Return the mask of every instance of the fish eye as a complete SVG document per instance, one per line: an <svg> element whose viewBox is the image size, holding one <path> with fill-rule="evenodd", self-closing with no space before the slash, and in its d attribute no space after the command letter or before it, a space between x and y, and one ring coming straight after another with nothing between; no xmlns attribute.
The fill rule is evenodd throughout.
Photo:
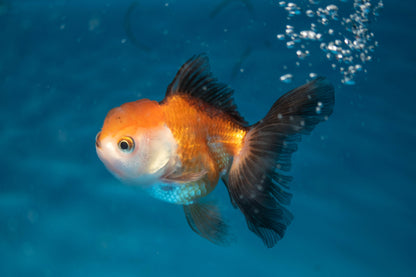
<svg viewBox="0 0 416 277"><path fill-rule="evenodd" d="M123 137L119 140L118 145L119 149L124 152L129 153L133 151L135 146L134 141L131 137Z"/></svg>

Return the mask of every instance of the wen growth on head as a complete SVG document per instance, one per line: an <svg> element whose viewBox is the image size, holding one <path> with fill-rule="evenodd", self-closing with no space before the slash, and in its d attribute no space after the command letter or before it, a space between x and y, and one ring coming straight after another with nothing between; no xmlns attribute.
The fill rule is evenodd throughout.
<svg viewBox="0 0 416 277"><path fill-rule="evenodd" d="M296 151L301 135L310 133L319 122L327 120L333 109L334 103L334 90L332 85L323 78L318 78L285 94L276 101L263 119L250 126L238 112L233 100L233 91L227 85L220 83L211 74L207 56L199 55L191 58L179 70L172 83L168 86L165 98L160 102L144 99L126 103L111 110L106 117L101 131L96 138L96 152L109 171L122 181L139 186L156 198L183 206L186 218L191 228L199 235L217 244L226 244L227 240L227 227L217 207L212 204L204 203L204 197L212 192L221 179L228 190L232 205L244 214L249 229L262 239L267 247L273 247L283 236L293 217L287 208L293 195L287 189L292 178L282 173L290 170L292 153Z"/></svg>

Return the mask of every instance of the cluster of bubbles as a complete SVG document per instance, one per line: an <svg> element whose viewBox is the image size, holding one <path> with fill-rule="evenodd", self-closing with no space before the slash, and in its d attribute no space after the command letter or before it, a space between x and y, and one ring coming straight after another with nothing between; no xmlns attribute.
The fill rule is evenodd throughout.
<svg viewBox="0 0 416 277"><path fill-rule="evenodd" d="M286 25L285 33L276 35L278 40L285 41L287 48L294 49L299 60L304 60L311 55L310 50L306 49L305 44L308 45L312 42L317 42L325 56L331 63L331 67L341 73L341 82L348 85L355 84L354 78L357 72L366 71L364 64L372 60L374 50L378 46L378 42L374 40L374 33L370 31L369 24L379 15L383 5L382 0L338 0L341 2L353 2L352 7L344 9L340 10L338 6L334 4L329 4L319 8L320 0L309 0L309 4L305 5L301 7L295 3L282 1L278 2L279 6L285 9L288 14L287 20L290 22L296 16L306 16L309 26L297 32L291 24ZM279 79L283 82L289 83L293 77L291 74L286 74ZM301 64L297 60L296 65ZM315 76L315 72L309 74Z"/></svg>

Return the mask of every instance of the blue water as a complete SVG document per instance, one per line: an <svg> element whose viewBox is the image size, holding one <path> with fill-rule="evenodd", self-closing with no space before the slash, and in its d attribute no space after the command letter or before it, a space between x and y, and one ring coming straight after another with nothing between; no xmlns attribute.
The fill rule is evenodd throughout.
<svg viewBox="0 0 416 277"><path fill-rule="evenodd" d="M208 15L221 1L160 0L142 1L131 11L130 28L137 40L151 50L134 46L122 25L131 0L114 1L17 0L0 3L0 276L332 276L416 276L416 146L415 97L416 63L414 20L416 5L413 0L384 1L385 8L371 27L379 44L372 62L365 65L367 72L357 75L354 87L341 84L339 72L331 69L330 64L319 51L310 56L311 67L306 61L295 67L297 56L275 37L286 29L287 13L273 1L253 1L252 12L238 2L232 3L212 18ZM310 136L304 138L293 157L292 182L293 201L290 208L295 217L284 238L273 249L268 249L247 228L242 214L232 208L223 185L219 185L213 194L232 227L236 240L230 247L219 247L198 236L188 227L181 207L155 200L136 188L121 184L104 167L95 154L94 139L108 110L123 103L141 98L161 100L178 67L193 55L203 52L208 54L214 74L235 89L235 98L241 114L252 124L263 117L273 102L285 92L304 83L310 71L329 77L336 87L336 104L330 120L319 125ZM243 70L236 73L232 70L248 46L252 51L240 66ZM282 83L278 77L289 72L295 76L290 84ZM297 1L301 7L306 7L308 1Z"/></svg>

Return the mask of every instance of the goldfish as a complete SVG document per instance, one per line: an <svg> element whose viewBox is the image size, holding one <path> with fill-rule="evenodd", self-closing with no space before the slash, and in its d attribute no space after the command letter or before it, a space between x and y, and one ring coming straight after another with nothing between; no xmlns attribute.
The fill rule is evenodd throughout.
<svg viewBox="0 0 416 277"><path fill-rule="evenodd" d="M223 245L228 244L230 236L228 224L215 204L206 200L206 196L213 191L221 179L227 189L232 206L239 209L245 217L248 229L260 238L268 248L273 247L284 235L294 216L288 209L292 196L289 187L292 177L284 173L290 170L292 154L297 150L297 145L302 135L309 134L317 124L328 119L332 113L335 100L334 95L334 87L324 77L319 77L308 83L286 93L277 100L263 119L251 125L240 115L234 102L233 91L229 86L218 81L211 72L208 57L204 54L192 56L179 70L167 89L164 99L160 101L144 99L126 103L109 111L104 121L101 131L97 134L95 144L98 157L115 177L126 183L140 187L155 198L174 204L182 205L187 222L193 231L202 237L216 244Z"/></svg>

